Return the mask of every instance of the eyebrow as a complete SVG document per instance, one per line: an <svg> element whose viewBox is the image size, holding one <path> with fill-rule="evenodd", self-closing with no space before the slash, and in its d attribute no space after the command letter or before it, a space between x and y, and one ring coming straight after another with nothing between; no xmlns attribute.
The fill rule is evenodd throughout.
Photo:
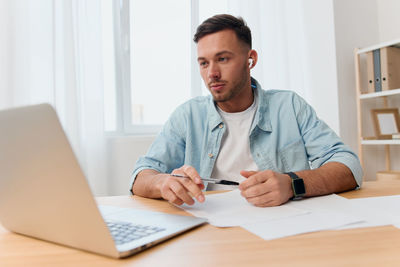
<svg viewBox="0 0 400 267"><path fill-rule="evenodd" d="M214 57L216 57L220 56L224 54L228 54L232 55L235 54L227 50L222 50L224 51L221 51L217 53L216 53ZM198 56L197 61L204 60L205 60L205 57L199 57Z"/></svg>

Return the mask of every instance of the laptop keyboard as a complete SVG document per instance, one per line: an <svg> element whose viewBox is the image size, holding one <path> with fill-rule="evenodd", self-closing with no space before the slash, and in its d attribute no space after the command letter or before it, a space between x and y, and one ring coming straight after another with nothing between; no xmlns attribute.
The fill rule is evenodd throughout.
<svg viewBox="0 0 400 267"><path fill-rule="evenodd" d="M126 222L112 221L106 221L107 225L116 244L119 245L126 243L160 232L165 230L165 228L155 227L136 224Z"/></svg>

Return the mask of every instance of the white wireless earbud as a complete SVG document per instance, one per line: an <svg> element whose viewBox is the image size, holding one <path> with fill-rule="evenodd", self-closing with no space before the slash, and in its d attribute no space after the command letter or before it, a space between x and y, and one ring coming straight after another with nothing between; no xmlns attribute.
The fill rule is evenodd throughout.
<svg viewBox="0 0 400 267"><path fill-rule="evenodd" d="M249 67L252 67L253 65L253 59L251 58L249 58Z"/></svg>

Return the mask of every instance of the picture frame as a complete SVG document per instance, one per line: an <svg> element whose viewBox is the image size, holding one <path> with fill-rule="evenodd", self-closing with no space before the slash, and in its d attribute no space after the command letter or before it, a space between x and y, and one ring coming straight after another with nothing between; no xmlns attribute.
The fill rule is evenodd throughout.
<svg viewBox="0 0 400 267"><path fill-rule="evenodd" d="M375 134L377 139L392 139L393 134L398 134L400 131L400 117L399 112L397 108L385 108L383 109L372 109L371 112L374 128Z"/></svg>

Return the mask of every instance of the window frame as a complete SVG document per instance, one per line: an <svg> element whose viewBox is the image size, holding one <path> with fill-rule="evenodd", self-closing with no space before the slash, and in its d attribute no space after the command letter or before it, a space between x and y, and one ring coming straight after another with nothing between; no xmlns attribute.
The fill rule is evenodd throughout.
<svg viewBox="0 0 400 267"><path fill-rule="evenodd" d="M121 0L119 1L114 1L113 7L114 19L114 30L116 75L116 131L123 134L132 135L155 135L162 129L162 125L148 124L132 124L132 117L131 89L130 48L130 0ZM190 94L191 97L202 95L201 80L198 69L196 58L197 52L196 44L192 41L191 43L190 56L191 61L190 80L191 89ZM191 12L191 17L190 22L191 36L194 36L199 22L199 0L191 0L190 6Z"/></svg>

